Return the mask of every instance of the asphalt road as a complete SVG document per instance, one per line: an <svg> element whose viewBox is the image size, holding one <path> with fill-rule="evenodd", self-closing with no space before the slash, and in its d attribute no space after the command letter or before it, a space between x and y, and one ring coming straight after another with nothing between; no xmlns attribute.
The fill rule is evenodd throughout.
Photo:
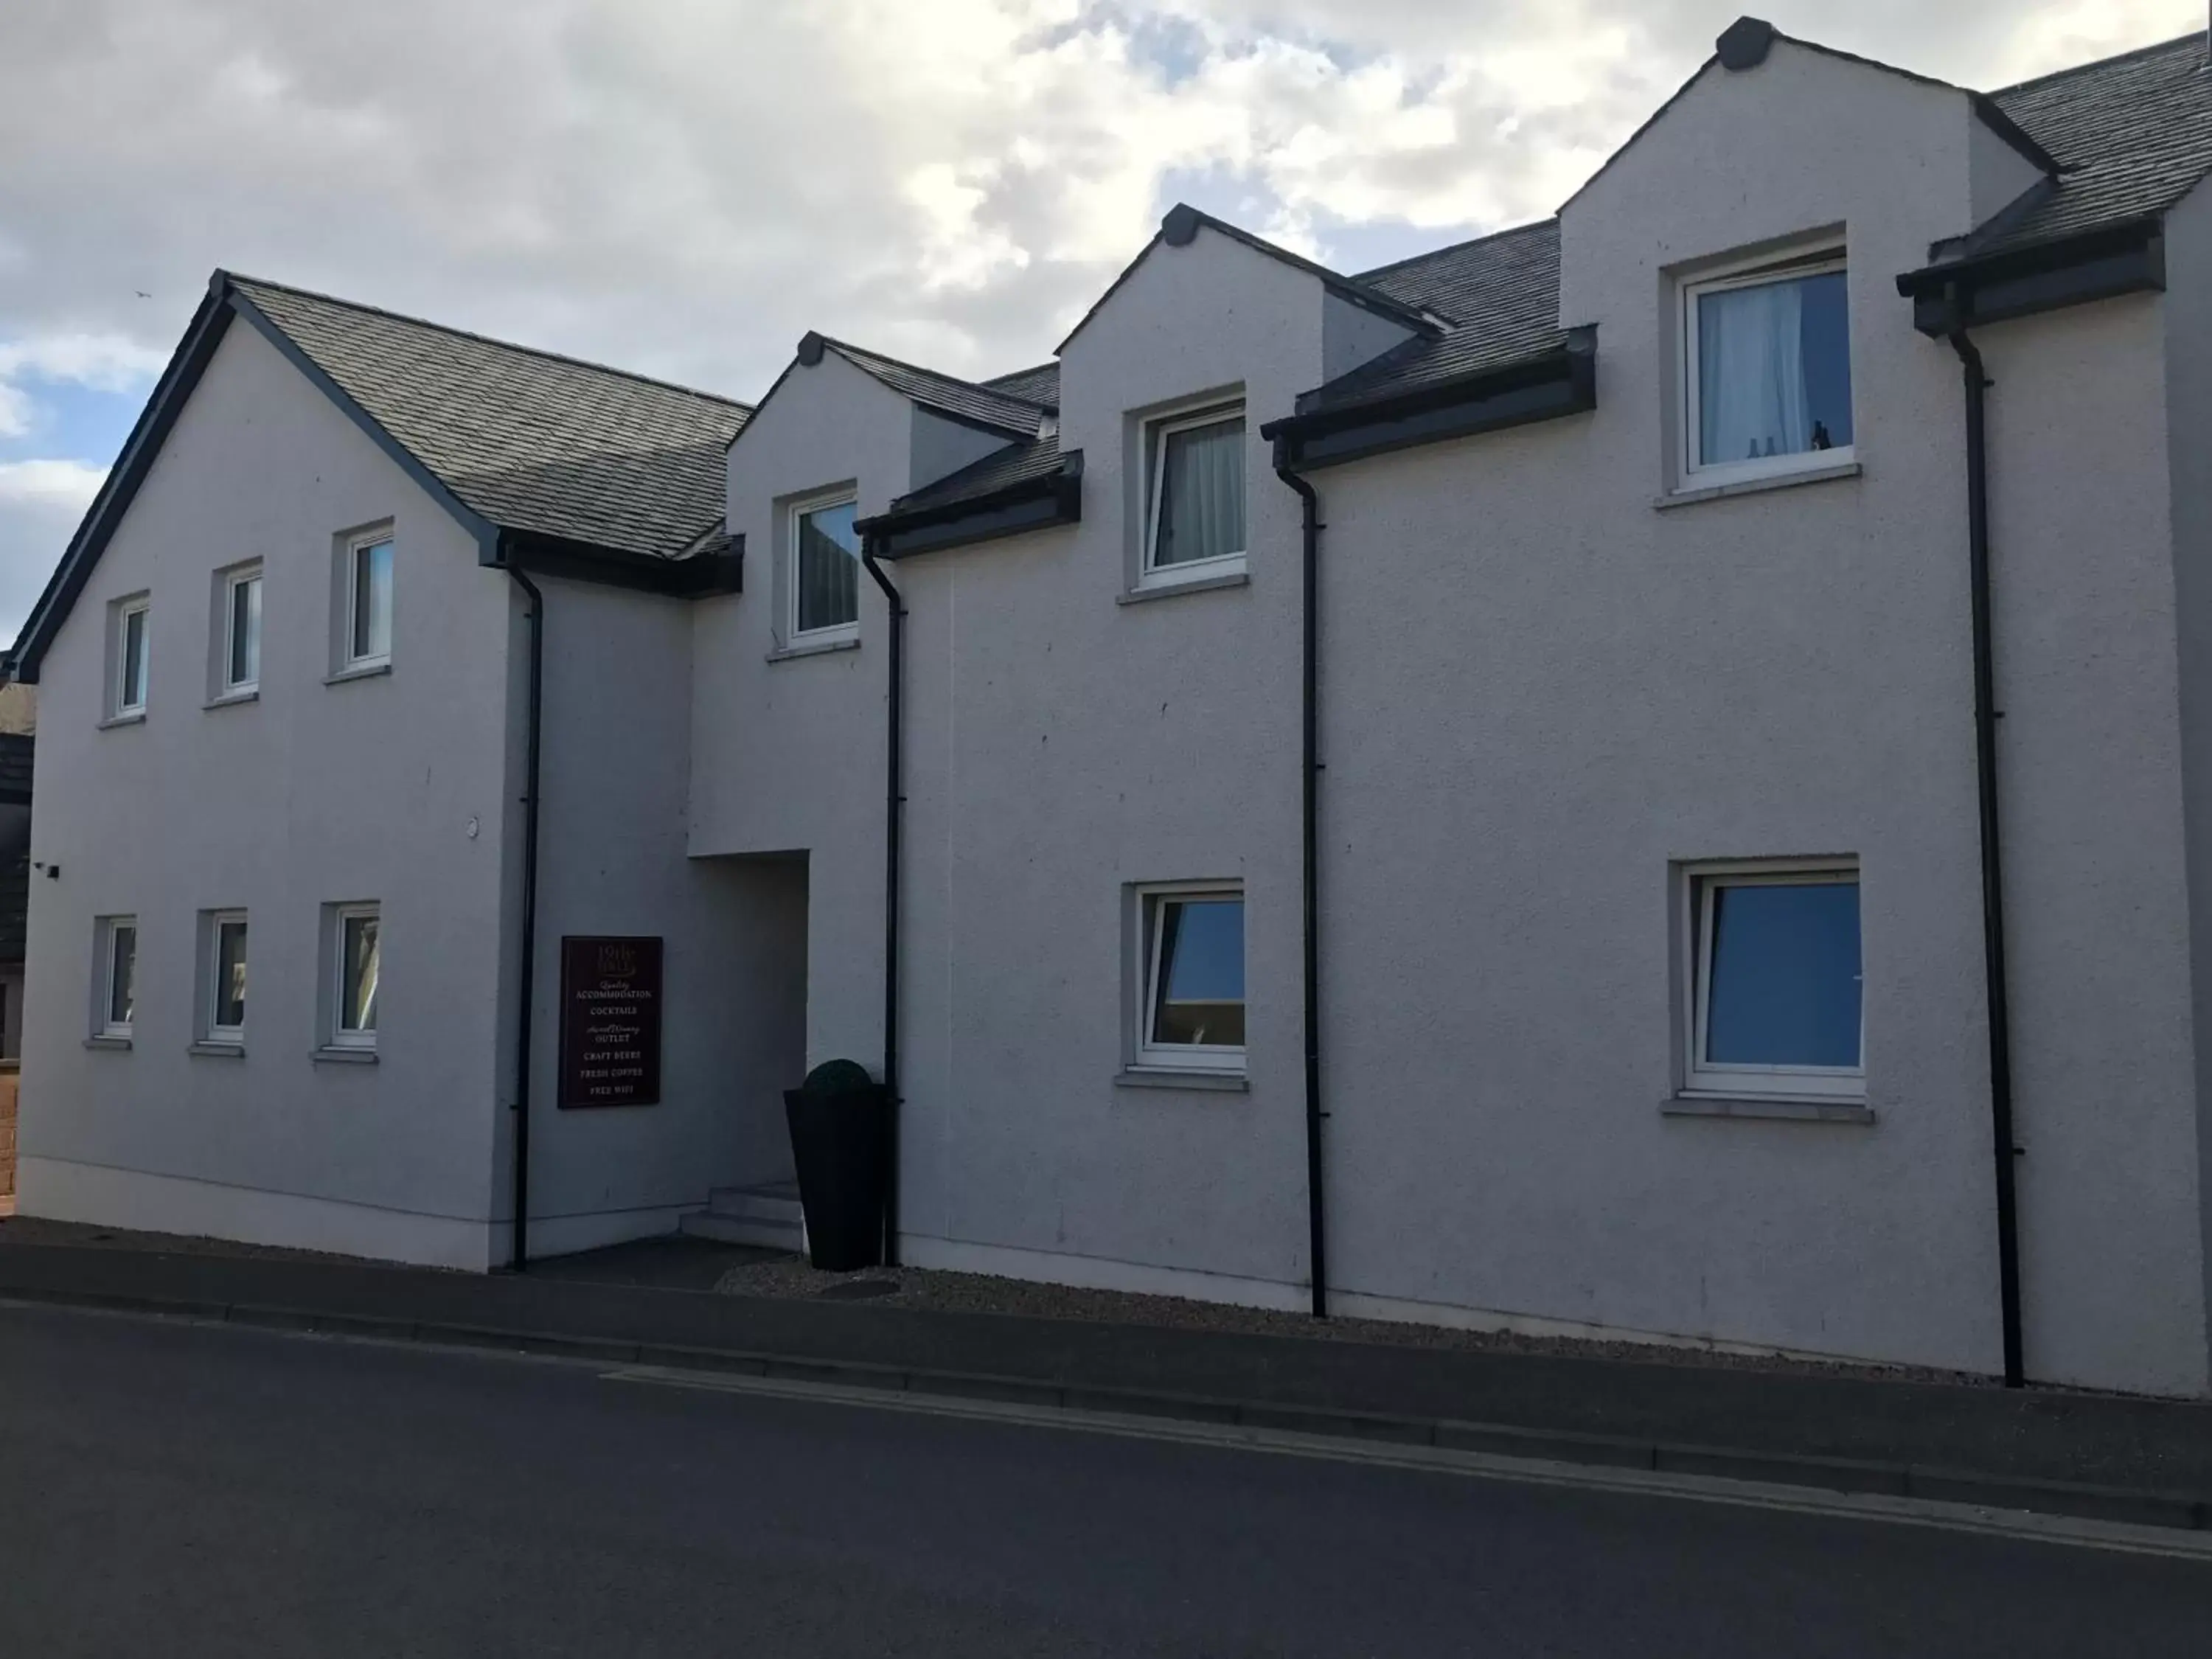
<svg viewBox="0 0 2212 1659"><path fill-rule="evenodd" d="M2017 1540L1108 1436L611 1381L588 1367L36 1309L0 1308L0 1652L11 1659L225 1656L783 1656L1513 1655L1881 1656L2201 1655L2212 1650L2212 1565Z"/></svg>

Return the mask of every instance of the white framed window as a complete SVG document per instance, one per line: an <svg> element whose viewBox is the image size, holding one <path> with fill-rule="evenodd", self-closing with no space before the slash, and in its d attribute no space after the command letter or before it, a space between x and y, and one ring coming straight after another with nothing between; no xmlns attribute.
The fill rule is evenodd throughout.
<svg viewBox="0 0 2212 1659"><path fill-rule="evenodd" d="M203 1038L215 1043L243 1043L245 1034L248 923L245 911L209 912L205 920L204 971L207 976L201 988L204 1012Z"/></svg>
<svg viewBox="0 0 2212 1659"><path fill-rule="evenodd" d="M1231 403L1152 420L1144 428L1146 491L1144 547L1139 586L1159 586L1238 573L1244 568L1246 550L1245 418L1242 403Z"/></svg>
<svg viewBox="0 0 2212 1659"><path fill-rule="evenodd" d="M121 601L115 608L111 654L113 665L107 714L111 719L143 714L147 707L150 665L150 602L148 596L141 595Z"/></svg>
<svg viewBox="0 0 2212 1659"><path fill-rule="evenodd" d="M1681 485L1705 488L1847 463L1853 459L1855 441L1846 264L1841 251L1832 246L1783 258L1769 258L1686 283L1680 288Z"/></svg>
<svg viewBox="0 0 2212 1659"><path fill-rule="evenodd" d="M258 690L261 647L263 570L258 563L240 567L224 574L221 605L221 660L217 696L235 696Z"/></svg>
<svg viewBox="0 0 2212 1659"><path fill-rule="evenodd" d="M1140 1068L1242 1072L1245 1065L1244 898L1241 885L1218 883L1178 883L1146 885L1135 890L1138 906L1135 1063Z"/></svg>
<svg viewBox="0 0 2212 1659"><path fill-rule="evenodd" d="M127 1040L131 1036L135 1015L135 984L138 932L136 916L120 915L98 918L95 922L94 976L94 997L95 1036Z"/></svg>
<svg viewBox="0 0 2212 1659"><path fill-rule="evenodd" d="M1686 872L1687 966L1686 1094L1863 1097L1863 1012L1859 875L1856 860L1723 862L1689 866Z"/></svg>
<svg viewBox="0 0 2212 1659"><path fill-rule="evenodd" d="M332 907L330 934L334 957L331 966L331 1003L327 1041L331 1047L374 1050L376 1045L380 961L380 908L375 903L347 903Z"/></svg>
<svg viewBox="0 0 2212 1659"><path fill-rule="evenodd" d="M344 574L345 611L341 667L345 670L368 668L390 662L392 641L394 544L390 531L380 531L355 538L347 544Z"/></svg>
<svg viewBox="0 0 2212 1659"><path fill-rule="evenodd" d="M787 510L787 643L827 643L858 637L860 538L856 529L856 498L848 489L794 501Z"/></svg>

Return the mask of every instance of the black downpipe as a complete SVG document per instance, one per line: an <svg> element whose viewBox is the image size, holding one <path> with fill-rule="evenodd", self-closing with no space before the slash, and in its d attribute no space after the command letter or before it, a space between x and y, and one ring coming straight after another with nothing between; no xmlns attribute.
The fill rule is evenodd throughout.
<svg viewBox="0 0 2212 1659"><path fill-rule="evenodd" d="M526 1271L532 1062L535 972L543 675L543 594L525 571L510 562L507 571L529 599L529 678L526 714L526 748L521 926L521 969L518 1011L514 1166L512 1270Z"/></svg>
<svg viewBox="0 0 2212 1659"><path fill-rule="evenodd" d="M1964 366L1974 696L1991 1116L1996 1203L2004 1385L2013 1389L2024 1385L2014 1161L2019 1151L2014 1142L1997 783L1996 722L2002 714L1995 708L1986 453L1986 392L1990 385L1981 355L1960 323L1954 294L1948 339Z"/></svg>
<svg viewBox="0 0 2212 1659"><path fill-rule="evenodd" d="M878 561L875 538L864 538L861 562L889 603L888 655L886 822L886 886L884 936L884 987L883 1085L890 1101L889 1170L885 1202L884 1259L887 1266L898 1263L899 1128L903 1101L899 1091L900 931L902 805L902 655L905 611L899 591L889 580Z"/></svg>
<svg viewBox="0 0 2212 1659"><path fill-rule="evenodd" d="M1302 664L1302 873L1304 1091L1312 1311L1316 1319L1328 1317L1323 1174L1320 1037L1317 787L1322 764L1318 757L1317 707L1318 626L1317 583L1320 522L1317 492L1307 479L1278 462L1278 477L1301 497L1303 625Z"/></svg>

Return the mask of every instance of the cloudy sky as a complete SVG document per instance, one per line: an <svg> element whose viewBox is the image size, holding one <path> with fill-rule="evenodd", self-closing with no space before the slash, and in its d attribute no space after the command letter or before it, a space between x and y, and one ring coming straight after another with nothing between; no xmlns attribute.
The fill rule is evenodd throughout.
<svg viewBox="0 0 2212 1659"><path fill-rule="evenodd" d="M1350 270L1550 212L1704 58L1737 5L1703 0L7 0L0 8L0 638L13 638L217 264L745 397L758 396L809 326L967 374L1036 362L1176 199L1188 199ZM2206 0L1777 0L1765 11L1782 29L1983 88L2203 27Z"/></svg>

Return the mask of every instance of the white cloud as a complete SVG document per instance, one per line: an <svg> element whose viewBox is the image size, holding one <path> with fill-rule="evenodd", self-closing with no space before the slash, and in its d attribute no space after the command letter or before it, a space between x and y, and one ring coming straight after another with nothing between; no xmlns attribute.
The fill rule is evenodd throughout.
<svg viewBox="0 0 2212 1659"><path fill-rule="evenodd" d="M50 507L82 515L106 476L107 468L70 459L38 459L0 462L0 504Z"/></svg>

